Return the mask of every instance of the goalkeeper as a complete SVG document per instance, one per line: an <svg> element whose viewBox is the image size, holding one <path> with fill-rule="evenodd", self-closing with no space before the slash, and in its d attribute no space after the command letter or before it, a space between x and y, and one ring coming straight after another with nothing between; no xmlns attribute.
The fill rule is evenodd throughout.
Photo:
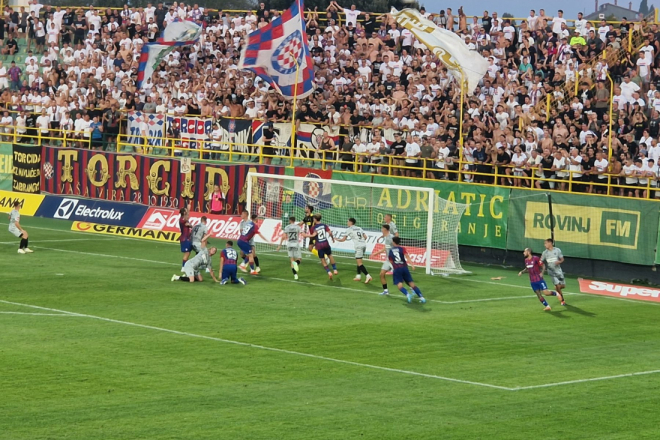
<svg viewBox="0 0 660 440"><path fill-rule="evenodd" d="M565 261L561 250L554 246L554 240L550 238L544 241L545 249L541 256L541 260L547 269L548 274L552 277L553 283L558 293L563 297L563 290L565 287L565 279L561 265Z"/></svg>

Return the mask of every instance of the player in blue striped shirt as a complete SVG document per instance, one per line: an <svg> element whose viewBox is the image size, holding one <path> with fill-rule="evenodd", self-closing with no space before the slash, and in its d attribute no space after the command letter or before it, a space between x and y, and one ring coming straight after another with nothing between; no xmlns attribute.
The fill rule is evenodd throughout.
<svg viewBox="0 0 660 440"><path fill-rule="evenodd" d="M418 297L421 303L426 303L426 299L424 298L420 289L415 284L410 273L409 268L415 269L409 256L406 252L404 248L400 246L401 241L401 237L393 237L393 245L388 254L388 258L393 268L393 282L406 297L409 304L412 300L412 293L402 286L404 282L412 289Z"/></svg>

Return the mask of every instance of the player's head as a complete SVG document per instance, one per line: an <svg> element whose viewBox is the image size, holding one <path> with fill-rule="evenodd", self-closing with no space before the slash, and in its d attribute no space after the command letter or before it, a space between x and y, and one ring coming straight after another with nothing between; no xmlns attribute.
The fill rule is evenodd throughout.
<svg viewBox="0 0 660 440"><path fill-rule="evenodd" d="M182 207L179 211L180 215L183 217L185 217L187 215L188 211L186 207Z"/></svg>
<svg viewBox="0 0 660 440"><path fill-rule="evenodd" d="M314 208L313 206L309 205L305 207L305 213L309 215L313 212Z"/></svg>
<svg viewBox="0 0 660 440"><path fill-rule="evenodd" d="M351 226L355 225L356 223L356 219L351 217L351 218L348 219L348 225Z"/></svg>
<svg viewBox="0 0 660 440"><path fill-rule="evenodd" d="M15 200L17 201L14 201L13 205L14 209L19 210L20 210L21 206L21 202L19 200Z"/></svg>
<svg viewBox="0 0 660 440"><path fill-rule="evenodd" d="M217 248L215 247L211 247L209 250L209 255L211 256L215 255L216 251L217 253Z"/></svg>
<svg viewBox="0 0 660 440"><path fill-rule="evenodd" d="M383 224L382 227L382 233L385 235L389 235L390 231L390 226L387 224Z"/></svg>
<svg viewBox="0 0 660 440"><path fill-rule="evenodd" d="M322 219L322 218L321 214L315 214L313 218L314 218L315 223L320 223Z"/></svg>
<svg viewBox="0 0 660 440"><path fill-rule="evenodd" d="M241 217L243 220L247 220L249 217L249 212L246 210L245 210L241 213Z"/></svg>
<svg viewBox="0 0 660 440"><path fill-rule="evenodd" d="M523 254L526 258L530 258L532 256L532 252L531 248L525 248L523 252Z"/></svg>
<svg viewBox="0 0 660 440"><path fill-rule="evenodd" d="M296 220L295 216L290 216L289 219L290 224L294 224L296 221Z"/></svg>
<svg viewBox="0 0 660 440"><path fill-rule="evenodd" d="M392 215L390 214L385 214L384 218L384 222L387 223L393 222L392 221Z"/></svg>
<svg viewBox="0 0 660 440"><path fill-rule="evenodd" d="M226 243L226 247L228 248L232 247L234 243L232 242L234 241L228 240Z"/></svg>
<svg viewBox="0 0 660 440"><path fill-rule="evenodd" d="M251 220L256 221L258 219L258 215L257 214L253 214L249 217L251 217Z"/></svg>
<svg viewBox="0 0 660 440"><path fill-rule="evenodd" d="M200 221L202 224L206 224L207 220L207 217L206 216L202 216L200 220Z"/></svg>
<svg viewBox="0 0 660 440"><path fill-rule="evenodd" d="M395 245L400 245L401 241L401 238L399 237L394 237L392 240Z"/></svg>
<svg viewBox="0 0 660 440"><path fill-rule="evenodd" d="M546 249L552 249L554 245L554 240L551 238L549 238L544 241L544 245Z"/></svg>

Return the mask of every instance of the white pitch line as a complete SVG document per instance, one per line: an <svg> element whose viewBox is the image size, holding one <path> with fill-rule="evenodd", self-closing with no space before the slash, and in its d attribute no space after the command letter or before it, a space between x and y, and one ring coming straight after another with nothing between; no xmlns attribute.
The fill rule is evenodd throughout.
<svg viewBox="0 0 660 440"><path fill-rule="evenodd" d="M83 317L108 322L163 332L194 338L203 339L246 347L304 357L331 362L384 371L434 379L445 381L484 387L508 391L513 391L513 388L440 376L407 370L392 368L333 358L306 353L249 343L202 335L159 327L85 314L27 304L12 302L4 300L0 300L0 302L13 305L60 313L72 316Z"/></svg>
<svg viewBox="0 0 660 440"><path fill-rule="evenodd" d="M39 240L36 242L41 243L45 243L64 242L68 242L89 241L96 241L96 239L88 238L84 238L86 239L72 239L50 240ZM11 241L9 242L0 242L0 244L16 244L16 241ZM110 238L105 238L106 241L112 239L112 237Z"/></svg>
<svg viewBox="0 0 660 440"><path fill-rule="evenodd" d="M75 317L75 315L60 313L55 314L45 313L38 313L22 312L4 311L0 311L0 314L22 315L41 316L50 316L71 317Z"/></svg>
<svg viewBox="0 0 660 440"><path fill-rule="evenodd" d="M621 378L631 377L654 374L660 373L660 370L651 370L649 371L639 372L623 374L608 376L592 378L567 381L561 382L529 386L517 387L510 389L513 391L519 391L532 389L547 388L551 387L582 383L598 381L609 380Z"/></svg>

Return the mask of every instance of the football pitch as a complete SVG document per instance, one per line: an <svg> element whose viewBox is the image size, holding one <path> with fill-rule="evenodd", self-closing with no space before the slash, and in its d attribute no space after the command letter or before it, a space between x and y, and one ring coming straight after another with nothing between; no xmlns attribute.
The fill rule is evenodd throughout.
<svg viewBox="0 0 660 440"><path fill-rule="evenodd" d="M517 277L517 270L463 264L473 274L447 278L412 272L429 303L408 302L392 285L390 297L379 296L378 263L367 264L375 279L370 286L354 282L355 262L339 259L340 276L330 282L315 258L305 255L298 282L293 280L285 252L260 254L262 274L247 278L248 286L214 284L207 274L203 284L170 282L171 275L180 271L180 252L177 244L71 232L71 222L23 217L34 254L17 255L17 242L6 230L6 219L1 221L0 368L0 439L27 439L613 439L658 439L660 431L655 409L660 406L660 308L657 304L579 294L576 279L567 279L567 307L561 307L555 297L548 298L553 312L545 312L529 287L527 275ZM209 245L225 247L219 239Z"/></svg>

